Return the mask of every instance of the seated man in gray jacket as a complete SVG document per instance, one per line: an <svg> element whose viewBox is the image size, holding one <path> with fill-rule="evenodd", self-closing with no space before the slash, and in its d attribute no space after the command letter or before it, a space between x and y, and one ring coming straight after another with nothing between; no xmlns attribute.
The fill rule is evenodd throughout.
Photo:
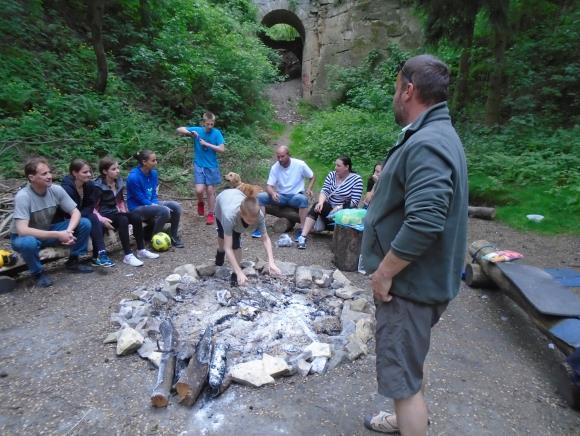
<svg viewBox="0 0 580 436"><path fill-rule="evenodd" d="M45 272L39 256L39 252L41 248L60 244L71 247L69 259L65 263L66 269L73 272L87 273L94 271L90 266L79 263L79 256L86 252L91 229L91 222L87 219L82 217L75 203L61 186L52 184L52 176L47 159L40 157L35 157L26 162L24 171L29 183L16 194L14 202L15 207L11 229L11 240L12 248L22 256L39 287L48 287L53 285L53 281ZM71 218L56 223L52 222L58 208L69 214Z"/></svg>

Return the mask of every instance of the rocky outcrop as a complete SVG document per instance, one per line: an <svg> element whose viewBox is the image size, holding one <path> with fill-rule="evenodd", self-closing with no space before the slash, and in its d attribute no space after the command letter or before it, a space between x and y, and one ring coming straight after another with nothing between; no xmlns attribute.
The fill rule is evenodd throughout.
<svg viewBox="0 0 580 436"><path fill-rule="evenodd" d="M301 35L303 42L302 65L302 83L303 99L319 106L327 105L337 96L329 90L329 73L333 66L357 66L372 49L386 50L390 43L395 43L405 49L417 48L423 40L419 22L412 14L412 2L408 0L253 0L259 10L259 17L262 23L268 27L280 23L288 24L296 28Z"/></svg>

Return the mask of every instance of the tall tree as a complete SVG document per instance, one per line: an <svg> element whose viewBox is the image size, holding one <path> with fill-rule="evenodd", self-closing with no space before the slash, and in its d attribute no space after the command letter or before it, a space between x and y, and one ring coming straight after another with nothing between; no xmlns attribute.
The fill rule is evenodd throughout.
<svg viewBox="0 0 580 436"><path fill-rule="evenodd" d="M462 0L418 0L418 4L427 12L426 35L429 42L435 42L444 37L460 45L462 49L461 53L457 83L454 90L453 101L453 107L459 111L465 108L468 101L469 93L468 83L470 71L470 62L476 16L482 5L482 0L472 0L466 2Z"/></svg>
<svg viewBox="0 0 580 436"><path fill-rule="evenodd" d="M108 76L108 69L106 55L103 40L102 31L104 8L104 0L89 0L88 5L88 20L91 31L91 40L96 56L97 74L94 89L99 93L104 93L106 89Z"/></svg>
<svg viewBox="0 0 580 436"><path fill-rule="evenodd" d="M492 34L494 61L488 84L488 90L487 99L485 107L485 120L488 125L498 124L501 120L501 108L506 87L505 60L505 54L510 32L508 16L509 4L509 0L485 0L487 12L488 12L490 24L492 28Z"/></svg>

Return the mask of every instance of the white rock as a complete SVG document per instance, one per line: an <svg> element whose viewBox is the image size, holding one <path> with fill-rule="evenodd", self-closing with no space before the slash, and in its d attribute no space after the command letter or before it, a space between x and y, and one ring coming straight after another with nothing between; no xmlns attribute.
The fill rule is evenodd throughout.
<svg viewBox="0 0 580 436"><path fill-rule="evenodd" d="M181 275L179 274L171 274L165 278L166 283L167 283L170 285L174 285L180 282L181 280Z"/></svg>
<svg viewBox="0 0 580 436"><path fill-rule="evenodd" d="M366 319L361 319L356 322L356 327L355 334L362 342L366 344L369 340L373 338L375 333L375 323L370 318L364 318Z"/></svg>
<svg viewBox="0 0 580 436"><path fill-rule="evenodd" d="M345 299L345 300L354 298L354 296L355 296L365 292L361 289L356 287L349 284L337 289L335 295L340 298Z"/></svg>
<svg viewBox="0 0 580 436"><path fill-rule="evenodd" d="M332 285L332 288L337 289L351 284L350 280L339 270L338 269L333 272L332 278L333 280L331 287Z"/></svg>
<svg viewBox="0 0 580 436"><path fill-rule="evenodd" d="M119 335L120 331L116 331L116 332L109 333L103 342L103 344L116 343Z"/></svg>
<svg viewBox="0 0 580 436"><path fill-rule="evenodd" d="M187 275L191 277L190 281L196 281L199 279L199 275L195 265L191 264L185 264L175 268L173 272L175 274L181 275L182 276Z"/></svg>
<svg viewBox="0 0 580 436"><path fill-rule="evenodd" d="M139 348L137 351L140 357L145 359L146 358L153 352L157 350L157 344L150 339L149 338L145 338L143 343Z"/></svg>
<svg viewBox="0 0 580 436"><path fill-rule="evenodd" d="M324 357L329 358L332 354L331 345L326 343L316 342L312 342L309 346L305 348L304 352L311 352L313 358L320 357Z"/></svg>
<svg viewBox="0 0 580 436"><path fill-rule="evenodd" d="M268 384L274 383L274 378L267 373L262 360L255 360L247 362L241 363L234 366L229 370L233 381L242 384L254 387L259 387Z"/></svg>
<svg viewBox="0 0 580 436"><path fill-rule="evenodd" d="M144 337L140 333L135 330L131 328L126 328L120 331L117 341L117 345L116 354L120 356L129 354L135 351L142 345L144 341Z"/></svg>
<svg viewBox="0 0 580 436"><path fill-rule="evenodd" d="M329 358L323 357L318 357L313 360L312 365L310 369L310 373L315 374L323 374L325 371L326 366L328 359Z"/></svg>
<svg viewBox="0 0 580 436"><path fill-rule="evenodd" d="M347 353L347 356L350 361L353 361L360 357L360 356L368 354L368 347L363 343L360 340L356 335L352 335L349 337L349 341L345 348Z"/></svg>
<svg viewBox="0 0 580 436"><path fill-rule="evenodd" d="M154 364L154 366L158 368L160 364L163 353L162 352L154 351L155 352L151 352L147 357L147 361L148 360Z"/></svg>
<svg viewBox="0 0 580 436"><path fill-rule="evenodd" d="M214 275L216 271L216 267L215 263L205 263L201 265L198 265L196 269L199 275L199 276L204 277L212 276Z"/></svg>
<svg viewBox="0 0 580 436"><path fill-rule="evenodd" d="M309 288L312 284L312 273L309 267L302 266L298 266L296 270L295 277L295 283L297 288Z"/></svg>
<svg viewBox="0 0 580 436"><path fill-rule="evenodd" d="M289 371L289 367L285 360L281 358L272 356L264 353L262 359L265 371L271 376L275 377L283 375Z"/></svg>
<svg viewBox="0 0 580 436"><path fill-rule="evenodd" d="M363 298L356 298L351 302L350 308L354 311L368 313L368 306L370 306L368 302L368 301Z"/></svg>
<svg viewBox="0 0 580 436"><path fill-rule="evenodd" d="M301 359L297 361L296 366L298 372L301 376L306 377L310 372L310 371L312 364L306 361L306 360Z"/></svg>

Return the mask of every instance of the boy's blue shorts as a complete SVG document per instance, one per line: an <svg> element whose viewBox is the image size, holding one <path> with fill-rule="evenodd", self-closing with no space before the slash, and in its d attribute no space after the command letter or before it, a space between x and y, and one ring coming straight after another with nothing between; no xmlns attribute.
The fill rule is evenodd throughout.
<svg viewBox="0 0 580 436"><path fill-rule="evenodd" d="M222 183L222 179L219 167L213 168L209 168L199 167L198 165L194 165L194 183L201 185L218 185Z"/></svg>

